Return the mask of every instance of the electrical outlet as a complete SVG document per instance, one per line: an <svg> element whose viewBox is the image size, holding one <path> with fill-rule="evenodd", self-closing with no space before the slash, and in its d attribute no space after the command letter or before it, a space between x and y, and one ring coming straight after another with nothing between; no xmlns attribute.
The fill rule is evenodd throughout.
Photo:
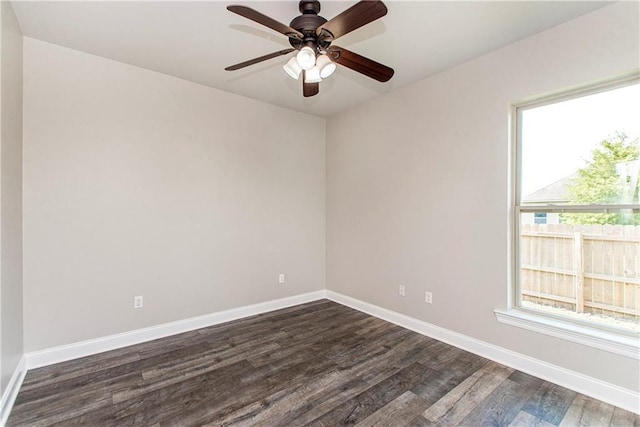
<svg viewBox="0 0 640 427"><path fill-rule="evenodd" d="M405 286L401 285L399 285L399 289L398 291L400 296L404 297L405 295Z"/></svg>
<svg viewBox="0 0 640 427"><path fill-rule="evenodd" d="M134 308L136 309L143 308L143 296L138 296L134 297Z"/></svg>
<svg viewBox="0 0 640 427"><path fill-rule="evenodd" d="M279 273L279 278L278 280L280 284L284 283L285 281L285 275L286 274L282 273L280 275Z"/></svg>
<svg viewBox="0 0 640 427"><path fill-rule="evenodd" d="M425 293L425 302L431 304L432 304L432 293L427 291Z"/></svg>

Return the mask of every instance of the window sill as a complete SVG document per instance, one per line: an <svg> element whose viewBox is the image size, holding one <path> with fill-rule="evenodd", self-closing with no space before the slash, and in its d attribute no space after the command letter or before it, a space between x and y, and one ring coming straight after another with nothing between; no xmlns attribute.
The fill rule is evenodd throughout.
<svg viewBox="0 0 640 427"><path fill-rule="evenodd" d="M522 328L580 344L596 348L635 359L640 361L640 341L638 337L627 336L579 325L571 322L554 319L515 309L509 310L494 310L498 322Z"/></svg>

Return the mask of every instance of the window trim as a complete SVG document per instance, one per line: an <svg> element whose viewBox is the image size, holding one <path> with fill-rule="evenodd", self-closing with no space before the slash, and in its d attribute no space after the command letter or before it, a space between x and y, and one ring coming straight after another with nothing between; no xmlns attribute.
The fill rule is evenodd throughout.
<svg viewBox="0 0 640 427"><path fill-rule="evenodd" d="M507 225L508 229L508 275L507 308L493 310L498 322L514 326L632 358L640 361L640 335L631 331L614 330L606 327L526 308L519 306L519 297L521 293L519 275L519 240L521 212L539 212L542 207L545 212L604 212L631 209L638 213L638 205L542 205L520 206L520 187L522 168L522 154L521 149L522 133L521 124L523 111L529 109L561 102L640 83L640 73L636 72L615 79L603 81L557 93L548 94L511 105L509 147L509 204Z"/></svg>
<svg viewBox="0 0 640 427"><path fill-rule="evenodd" d="M640 342L637 337L629 336L607 330L586 326L574 321L556 319L542 314L536 311L531 311L521 308L506 310L493 310L498 322L551 336L624 356L635 359L640 361Z"/></svg>

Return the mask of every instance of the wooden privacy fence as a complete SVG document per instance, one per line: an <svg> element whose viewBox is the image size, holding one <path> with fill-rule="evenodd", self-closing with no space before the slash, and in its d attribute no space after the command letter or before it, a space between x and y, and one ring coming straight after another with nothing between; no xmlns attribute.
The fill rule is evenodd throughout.
<svg viewBox="0 0 640 427"><path fill-rule="evenodd" d="M534 224L522 224L520 249L521 271L521 290L524 301L572 310L579 313L597 313L616 318L640 320L640 226L606 225Z"/></svg>

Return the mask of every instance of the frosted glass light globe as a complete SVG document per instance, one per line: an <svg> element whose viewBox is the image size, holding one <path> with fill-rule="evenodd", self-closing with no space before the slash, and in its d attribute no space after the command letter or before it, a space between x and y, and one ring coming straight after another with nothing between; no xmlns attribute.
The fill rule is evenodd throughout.
<svg viewBox="0 0 640 427"><path fill-rule="evenodd" d="M313 49L305 45L298 53L296 57L298 65L304 70L310 70L315 65L316 59L315 53Z"/></svg>
<svg viewBox="0 0 640 427"><path fill-rule="evenodd" d="M336 64L332 61L328 55L323 54L318 57L316 64L320 72L320 75L323 79L329 77L336 69Z"/></svg>
<svg viewBox="0 0 640 427"><path fill-rule="evenodd" d="M305 71L305 77L304 79L305 83L317 83L321 81L322 80L321 78L320 71L318 67L315 66L310 69Z"/></svg>
<svg viewBox="0 0 640 427"><path fill-rule="evenodd" d="M299 66L297 62L296 57L292 57L283 67L284 71L290 76L295 79L298 79L302 71L301 67Z"/></svg>

